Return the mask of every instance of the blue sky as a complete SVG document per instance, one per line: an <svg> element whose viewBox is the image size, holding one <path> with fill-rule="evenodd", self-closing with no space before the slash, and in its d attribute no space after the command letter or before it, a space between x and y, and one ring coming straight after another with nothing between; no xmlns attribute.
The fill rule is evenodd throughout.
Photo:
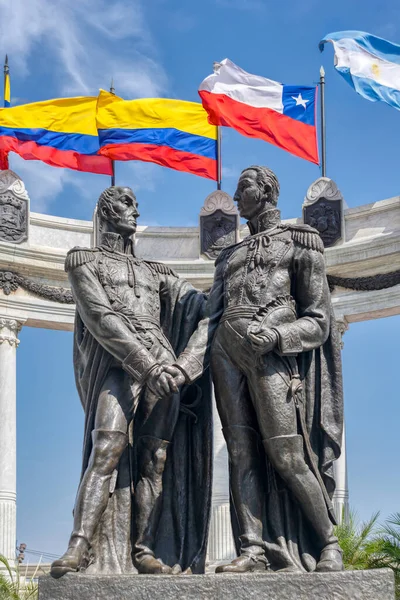
<svg viewBox="0 0 400 600"><path fill-rule="evenodd" d="M400 113L384 104L373 104L359 97L333 69L333 51L329 45L321 56L317 42L332 30L360 29L400 43L399 6L395 0L382 0L379 5L369 0L338 0L334 3L319 0L272 2L265 0L203 0L197 3L174 0L115 0L81 0L72 3L65 0L0 0L0 57L8 52L11 72L11 94L13 104L71 95L96 95L99 87L108 88L112 76L117 93L124 98L164 96L197 101L197 86L212 70L213 61L228 57L244 69L292 85L308 85L317 82L321 63L326 69L327 174L336 181L350 207L398 195L400 190L398 148ZM32 548L56 554L63 552L72 523L71 516L79 470L83 418L73 381L70 333L23 329L18 356L18 538ZM395 376L398 360L399 316L384 320L352 325L345 336L344 365L351 505L365 518L378 508L384 516L399 509L400 488L395 441L400 413ZM141 210L141 224L196 226L203 199L215 188L212 182L152 165L134 162L117 165L117 183L131 185L137 192ZM266 164L275 170L281 182L280 208L284 217L300 216L302 201L309 185L319 176L319 168L260 141L243 137L231 130L223 129L223 189L232 194L240 170L251 164ZM25 162L12 155L10 166L22 176L30 194L32 211L90 220L98 195L109 182L107 177L56 169L37 162Z"/></svg>

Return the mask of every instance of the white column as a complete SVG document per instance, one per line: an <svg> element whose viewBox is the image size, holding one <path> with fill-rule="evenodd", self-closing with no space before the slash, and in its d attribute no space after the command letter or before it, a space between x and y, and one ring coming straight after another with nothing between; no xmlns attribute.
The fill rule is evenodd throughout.
<svg viewBox="0 0 400 600"><path fill-rule="evenodd" d="M19 343L17 335L22 325L21 321L8 317L0 317L0 553L4 556L14 565L16 550L16 350Z"/></svg>
<svg viewBox="0 0 400 600"><path fill-rule="evenodd" d="M345 426L344 422L343 427L341 454L338 460L334 462L334 475L336 486L333 498L333 502L336 518L339 523L344 519L346 523L349 515L349 493L348 488L347 465L346 447ZM337 325L342 337L348 328L348 323L344 316L343 318L337 318ZM344 344L342 340L342 350Z"/></svg>
<svg viewBox="0 0 400 600"><path fill-rule="evenodd" d="M213 438L214 448L213 473L212 508L207 557L207 564L213 564L224 561L229 561L236 556L231 526L229 495L229 481L228 458L226 443L222 432L220 419L213 398L213 420L214 434Z"/></svg>

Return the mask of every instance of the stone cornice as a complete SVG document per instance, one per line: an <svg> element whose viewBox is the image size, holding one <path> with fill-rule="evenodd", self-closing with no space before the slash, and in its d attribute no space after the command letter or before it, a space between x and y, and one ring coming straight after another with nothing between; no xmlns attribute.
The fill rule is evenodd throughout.
<svg viewBox="0 0 400 600"><path fill-rule="evenodd" d="M346 220L355 219L362 217L369 214L378 214L376 213L386 212L400 208L400 195L392 198L350 208L346 208L344 212Z"/></svg>
<svg viewBox="0 0 400 600"><path fill-rule="evenodd" d="M86 233L93 233L93 225L92 221L73 219L31 212L30 215L30 224L33 225L46 228L62 229L62 230Z"/></svg>

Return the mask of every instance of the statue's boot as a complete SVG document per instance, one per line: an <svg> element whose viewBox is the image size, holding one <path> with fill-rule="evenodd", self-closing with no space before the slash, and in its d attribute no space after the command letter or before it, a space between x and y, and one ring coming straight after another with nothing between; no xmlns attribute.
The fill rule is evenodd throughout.
<svg viewBox="0 0 400 600"><path fill-rule="evenodd" d="M90 552L91 541L109 501L111 476L128 441L127 435L123 432L111 430L93 430L92 434L93 446L88 466L80 484L74 509L74 529L70 539L67 551L61 558L53 562L51 569L51 576L58 578L68 572L84 570L93 558Z"/></svg>
<svg viewBox="0 0 400 600"><path fill-rule="evenodd" d="M226 440L229 455L231 492L236 514L238 519L241 545L240 556L236 558L229 564L217 566L216 573L243 573L267 569L268 562L265 556L264 545L262 537L263 523L263 510L265 499L265 492L263 482L264 474L263 469L264 457L258 433L252 427L242 426L231 426L223 429L223 433Z"/></svg>
<svg viewBox="0 0 400 600"><path fill-rule="evenodd" d="M146 554L139 558L135 557L135 565L138 570L139 574L173 574L172 568L165 564L160 560L149 554Z"/></svg>
<svg viewBox="0 0 400 600"><path fill-rule="evenodd" d="M219 565L216 569L215 573L244 573L258 571L265 571L267 568L267 562L265 556L249 555L242 553L240 556L234 559L228 564L223 565Z"/></svg>
<svg viewBox="0 0 400 600"><path fill-rule="evenodd" d="M317 563L316 570L318 572L335 572L344 570L342 551L337 542L333 542L332 544L329 544L322 550L319 562Z"/></svg>
<svg viewBox="0 0 400 600"><path fill-rule="evenodd" d="M85 570L90 563L90 557L89 550L90 546L88 540L85 538L77 535L73 535L70 540L69 545L67 550L61 558L56 560L52 564L50 573L52 577L59 578L69 572L73 572Z"/></svg>
<svg viewBox="0 0 400 600"><path fill-rule="evenodd" d="M267 454L274 467L285 482L299 503L304 514L313 528L320 542L322 550L321 558L316 570L338 571L344 569L337 537L333 533L333 525L330 519L325 501L319 482L308 466L304 457L303 438L299 435L290 435L274 437L263 441Z"/></svg>
<svg viewBox="0 0 400 600"><path fill-rule="evenodd" d="M155 437L146 435L139 438L137 445L137 459L138 479L135 490L135 541L133 553L134 564L140 574L171 574L173 569L155 557L153 549L162 506L162 481L169 442Z"/></svg>

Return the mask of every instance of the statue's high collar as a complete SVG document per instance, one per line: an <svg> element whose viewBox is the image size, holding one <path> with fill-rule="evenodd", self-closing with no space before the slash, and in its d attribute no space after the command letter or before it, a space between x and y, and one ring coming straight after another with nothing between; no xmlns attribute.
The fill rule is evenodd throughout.
<svg viewBox="0 0 400 600"><path fill-rule="evenodd" d="M105 232L101 233L100 240L100 246L104 248L109 251L122 253L123 254L129 254L134 255L134 243L132 238L130 238L126 241L120 234L112 232Z"/></svg>
<svg viewBox="0 0 400 600"><path fill-rule="evenodd" d="M280 224L281 221L280 216L280 210L274 208L272 209L268 209L258 215L257 220L256 227L250 222L247 223L251 236L273 228Z"/></svg>

